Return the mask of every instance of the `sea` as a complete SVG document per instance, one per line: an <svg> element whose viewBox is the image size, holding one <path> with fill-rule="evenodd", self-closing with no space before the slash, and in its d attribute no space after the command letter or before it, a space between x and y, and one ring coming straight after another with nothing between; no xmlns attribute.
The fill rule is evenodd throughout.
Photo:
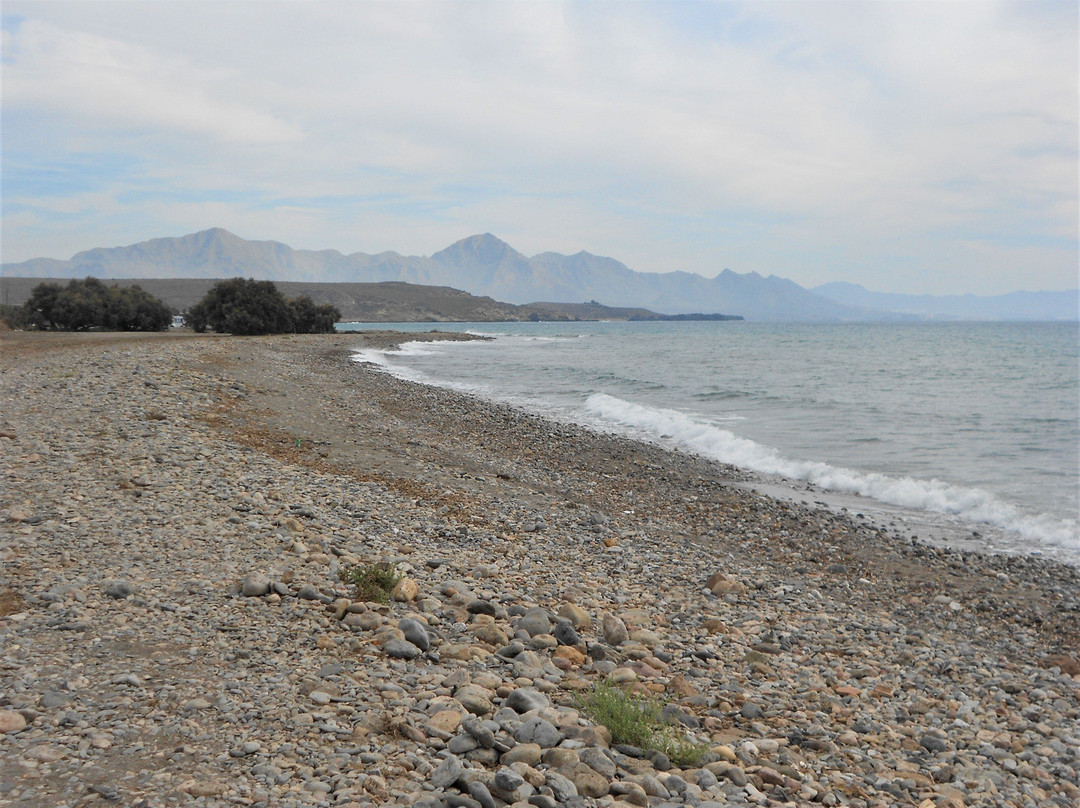
<svg viewBox="0 0 1080 808"><path fill-rule="evenodd" d="M470 332L489 340L458 342L405 342L395 351L358 350L356 358L402 378L472 394L559 420L632 437L736 466L751 474L745 486L782 499L843 511L904 537L978 551L1038 555L1080 566L1080 336L1077 323L772 324L729 320L725 322L439 323L438 330ZM341 331L376 329L430 331L433 324L339 324Z"/></svg>

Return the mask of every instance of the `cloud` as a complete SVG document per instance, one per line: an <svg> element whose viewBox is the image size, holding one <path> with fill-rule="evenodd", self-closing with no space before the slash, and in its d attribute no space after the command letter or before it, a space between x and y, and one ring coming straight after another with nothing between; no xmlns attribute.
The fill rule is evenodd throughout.
<svg viewBox="0 0 1080 808"><path fill-rule="evenodd" d="M4 22L4 205L42 205L43 184L27 175L78 153L93 167L71 193L109 193L129 203L130 242L189 226L227 226L250 238L275 238L302 247L430 252L473 232L493 230L524 251L589 249L651 272L680 269L712 274L722 268L780 274L808 284L844 278L887 289L918 281L943 292L986 287L987 277L1003 292L1037 276L1048 286L1075 285L1077 226L1077 27L1075 6L1058 3L341 3L17 3L4 7L25 17ZM4 215L5 257L30 257L20 228Z"/></svg>
<svg viewBox="0 0 1080 808"><path fill-rule="evenodd" d="M300 140L302 132L294 124L236 99L243 77L229 71L210 71L179 58L165 57L142 45L80 31L60 28L46 22L25 19L12 30L4 30L4 106L16 109L28 107L62 112L97 127L121 127L129 133L152 134L160 130L199 134L237 144L258 144Z"/></svg>

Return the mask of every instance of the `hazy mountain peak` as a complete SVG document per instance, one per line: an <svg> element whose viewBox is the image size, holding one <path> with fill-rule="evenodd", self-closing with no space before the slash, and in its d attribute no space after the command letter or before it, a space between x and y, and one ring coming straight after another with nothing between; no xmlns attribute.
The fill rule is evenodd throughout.
<svg viewBox="0 0 1080 808"><path fill-rule="evenodd" d="M525 256L515 250L507 243L489 233L484 233L465 238L432 255L432 259L442 263L457 264L465 262L486 266L497 264L508 258L526 260Z"/></svg>

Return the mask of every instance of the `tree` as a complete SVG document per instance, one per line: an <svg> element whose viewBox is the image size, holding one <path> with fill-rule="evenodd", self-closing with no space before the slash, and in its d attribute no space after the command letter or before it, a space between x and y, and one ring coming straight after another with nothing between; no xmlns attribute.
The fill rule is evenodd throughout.
<svg viewBox="0 0 1080 808"><path fill-rule="evenodd" d="M137 285L124 288L113 287L111 296L107 306L105 327L116 330L127 331L158 331L167 329L171 323L172 311L163 301L154 297Z"/></svg>
<svg viewBox="0 0 1080 808"><path fill-rule="evenodd" d="M208 327L218 332L239 335L252 335L282 333L291 333L293 329L292 313L288 302L271 281L236 278L216 283L200 302L190 309L187 316L188 321L197 332L205 332Z"/></svg>
<svg viewBox="0 0 1080 808"><path fill-rule="evenodd" d="M34 287L29 298L23 305L25 323L32 329L56 329L56 314L57 300L63 291L62 287L58 284L52 283L41 283Z"/></svg>
<svg viewBox="0 0 1080 808"><path fill-rule="evenodd" d="M64 287L51 283L41 283L32 290L31 295L22 308L22 319L27 327L39 329L80 331L92 328L131 331L163 330L169 326L172 312L165 303L136 286L121 288L116 285L108 287L98 279L88 277L84 280L72 280Z"/></svg>
<svg viewBox="0 0 1080 808"><path fill-rule="evenodd" d="M341 319L341 312L330 304L316 305L308 296L302 295L289 301L295 333L333 333L335 329L335 323Z"/></svg>

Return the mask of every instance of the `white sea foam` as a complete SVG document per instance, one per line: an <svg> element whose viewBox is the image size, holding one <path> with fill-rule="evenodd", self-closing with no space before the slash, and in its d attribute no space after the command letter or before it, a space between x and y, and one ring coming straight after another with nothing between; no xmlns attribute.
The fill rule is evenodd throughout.
<svg viewBox="0 0 1080 808"><path fill-rule="evenodd" d="M1028 539L1064 547L1080 553L1080 533L1076 520L1055 518L1045 514L1029 514L981 489L954 485L935 479L926 480L907 477L894 477L874 472L862 472L819 462L786 459L773 449L678 411L644 406L605 394L594 394L586 401L586 410L601 421L634 429L648 437L670 439L683 448L719 461L757 472L805 481L829 490L855 494L902 507L953 515L969 521L990 524L1018 533Z"/></svg>

